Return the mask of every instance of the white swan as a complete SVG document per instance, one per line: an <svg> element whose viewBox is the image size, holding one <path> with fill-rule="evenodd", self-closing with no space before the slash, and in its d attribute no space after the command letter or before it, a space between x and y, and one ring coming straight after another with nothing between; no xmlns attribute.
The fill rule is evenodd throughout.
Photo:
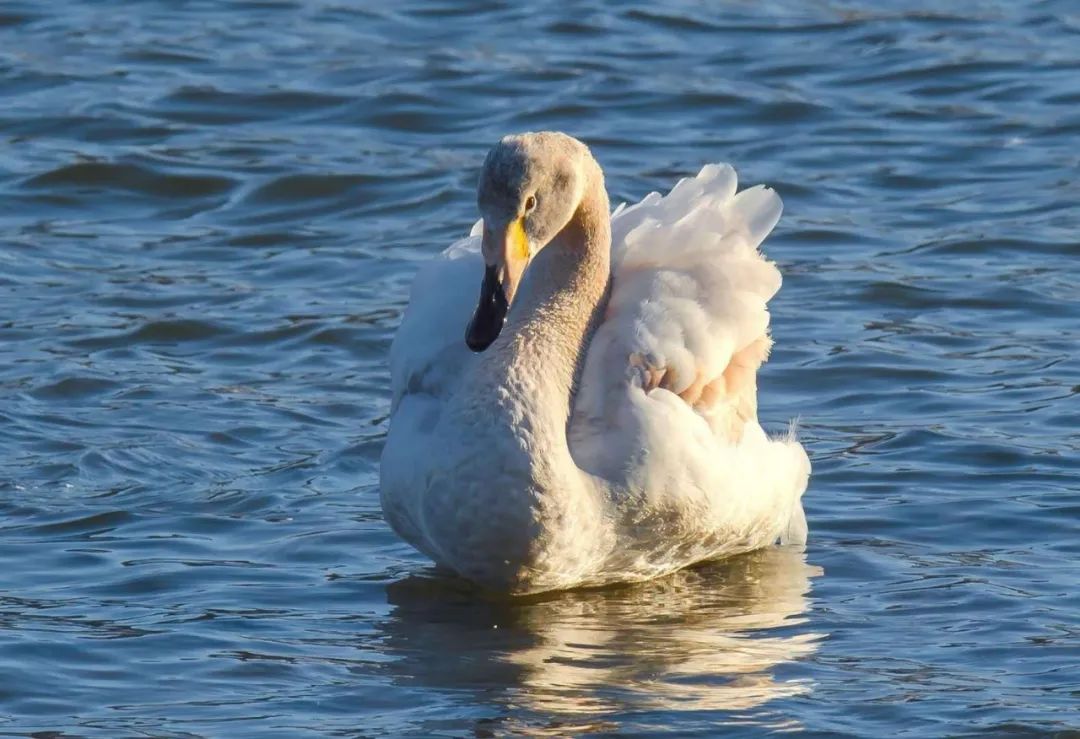
<svg viewBox="0 0 1080 739"><path fill-rule="evenodd" d="M756 249L780 217L781 201L773 191L758 186L736 194L736 174L728 165L708 165L694 178L680 181L665 198L653 192L639 204L610 213L601 169L585 145L564 133L544 132L506 137L491 150L484 165L477 196L482 218L470 235L420 271L390 354L392 401L390 428L381 463L381 500L386 519L398 534L436 562L491 590L522 593L651 578L702 560L744 552L782 541L805 542L806 528L801 502L811 464L794 438L769 439L756 418L756 372L769 350L767 300L780 288L780 273ZM472 316L475 280L482 274L480 302Z"/></svg>

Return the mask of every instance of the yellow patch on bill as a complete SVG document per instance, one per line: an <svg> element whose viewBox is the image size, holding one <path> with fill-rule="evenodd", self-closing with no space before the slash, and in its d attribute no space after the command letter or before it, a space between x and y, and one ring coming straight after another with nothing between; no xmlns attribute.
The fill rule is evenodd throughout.
<svg viewBox="0 0 1080 739"><path fill-rule="evenodd" d="M515 255L522 259L529 259L529 248L528 239L524 229L523 220L519 218L511 223L508 228L508 237Z"/></svg>

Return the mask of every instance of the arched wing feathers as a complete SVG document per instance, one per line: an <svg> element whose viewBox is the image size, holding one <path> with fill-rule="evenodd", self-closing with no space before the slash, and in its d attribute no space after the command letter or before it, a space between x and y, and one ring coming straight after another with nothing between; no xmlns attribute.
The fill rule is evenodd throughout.
<svg viewBox="0 0 1080 739"><path fill-rule="evenodd" d="M659 389L677 395L704 418L717 436L737 443L747 420L756 420L756 372L770 350L768 300L780 289L781 275L774 265L763 258L757 249L779 219L783 203L773 190L758 186L736 194L737 176L729 165L711 163L695 177L681 180L666 197L654 192L632 207L617 209L612 222L612 289L605 317L590 346L576 409L579 418L604 418L628 381L651 393Z"/></svg>

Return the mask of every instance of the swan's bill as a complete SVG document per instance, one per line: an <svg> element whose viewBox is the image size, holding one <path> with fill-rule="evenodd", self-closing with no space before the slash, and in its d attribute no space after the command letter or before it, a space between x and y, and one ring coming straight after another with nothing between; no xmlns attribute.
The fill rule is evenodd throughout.
<svg viewBox="0 0 1080 739"><path fill-rule="evenodd" d="M466 331L466 343L473 352L482 352L497 338L503 326L509 305L496 266L486 266L478 305Z"/></svg>
<svg viewBox="0 0 1080 739"><path fill-rule="evenodd" d="M509 305L513 298L530 256L529 241L524 228L522 217L517 217L501 228L489 228L485 222L482 240L482 251L485 262L485 272L478 305L466 332L466 342L469 348L476 352L484 351L498 336L505 320Z"/></svg>

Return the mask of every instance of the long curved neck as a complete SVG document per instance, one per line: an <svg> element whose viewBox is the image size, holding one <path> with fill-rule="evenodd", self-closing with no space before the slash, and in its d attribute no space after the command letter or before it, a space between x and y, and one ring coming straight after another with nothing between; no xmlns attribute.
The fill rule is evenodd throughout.
<svg viewBox="0 0 1080 739"><path fill-rule="evenodd" d="M568 452L566 434L577 379L591 335L606 304L610 270L611 233L609 203L598 166L586 186L582 202L566 227L537 255L529 267L512 306L502 335L483 359L488 394L514 424L514 433L526 434L529 446Z"/></svg>

